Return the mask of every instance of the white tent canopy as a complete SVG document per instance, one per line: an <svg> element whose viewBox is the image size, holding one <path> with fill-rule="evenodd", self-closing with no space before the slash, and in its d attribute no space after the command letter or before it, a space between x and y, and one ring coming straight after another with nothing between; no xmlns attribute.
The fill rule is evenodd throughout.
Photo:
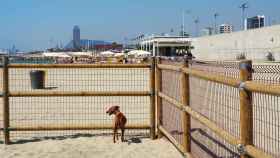
<svg viewBox="0 0 280 158"><path fill-rule="evenodd" d="M92 53L90 52L70 52L66 54L70 54L72 56L92 56Z"/></svg>
<svg viewBox="0 0 280 158"><path fill-rule="evenodd" d="M113 56L115 53L111 51L106 51L99 53L104 56Z"/></svg>
<svg viewBox="0 0 280 158"><path fill-rule="evenodd" d="M146 51L140 50L135 50L131 51L127 54L129 55L142 56L150 56L151 54L151 53Z"/></svg>
<svg viewBox="0 0 280 158"><path fill-rule="evenodd" d="M117 57L124 56L126 54L122 53L115 53L114 56Z"/></svg>
<svg viewBox="0 0 280 158"><path fill-rule="evenodd" d="M46 57L57 57L66 58L71 57L71 56L65 53L61 52L44 52L42 55Z"/></svg>

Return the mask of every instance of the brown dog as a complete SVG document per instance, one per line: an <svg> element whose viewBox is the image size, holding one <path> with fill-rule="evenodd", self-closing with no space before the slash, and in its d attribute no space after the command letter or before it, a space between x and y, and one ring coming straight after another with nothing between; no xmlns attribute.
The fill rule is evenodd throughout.
<svg viewBox="0 0 280 158"><path fill-rule="evenodd" d="M117 132L120 127L121 131L121 141L124 142L124 137L125 125L127 121L127 120L123 113L120 112L120 107L118 106L113 106L109 108L109 109L105 112L110 115L114 114L115 115L113 131L113 141L115 144L116 140L115 142L115 138L116 136L118 141L118 134Z"/></svg>

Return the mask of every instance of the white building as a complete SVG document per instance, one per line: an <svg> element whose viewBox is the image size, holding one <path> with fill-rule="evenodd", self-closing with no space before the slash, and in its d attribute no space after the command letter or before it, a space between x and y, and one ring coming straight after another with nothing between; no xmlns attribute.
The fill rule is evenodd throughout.
<svg viewBox="0 0 280 158"><path fill-rule="evenodd" d="M229 33L233 32L233 26L229 24L223 24L219 26L219 33L221 34L225 33Z"/></svg>
<svg viewBox="0 0 280 158"><path fill-rule="evenodd" d="M143 38L139 43L141 50L144 50L152 53L154 57L155 56L173 56L177 55L186 51L186 50L191 48L191 43L192 39L187 37L175 36L151 36L149 37Z"/></svg>

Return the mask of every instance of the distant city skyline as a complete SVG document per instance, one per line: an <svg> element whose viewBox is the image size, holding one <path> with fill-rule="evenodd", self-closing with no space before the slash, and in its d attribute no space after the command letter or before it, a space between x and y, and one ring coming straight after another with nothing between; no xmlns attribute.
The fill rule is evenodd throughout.
<svg viewBox="0 0 280 158"><path fill-rule="evenodd" d="M216 20L218 26L224 23L228 23L233 24L234 29L239 31L242 24L240 4L249 1L249 7L246 11L246 17L250 17L258 15L265 15L267 25L280 23L280 16L279 12L280 0L249 0L245 1L241 0L228 0L224 1L212 0L204 0L188 1L184 0L162 1L156 1L144 0L138 1L122 0L118 1L88 0L79 1L73 0L50 0L46 1L30 0L21 1L21 0L1 2L0 11L1 30L0 33L0 48L6 49L11 48L15 45L17 49L24 50L32 50L45 49L61 43L66 44L72 39L72 30L75 25L78 25L82 31L81 34L85 39L92 39L110 41L123 42L127 39L130 39L140 34L154 34L169 33L172 29L174 34L179 33L182 25L182 12L186 12L185 19L185 31L194 35L197 33L197 28L201 29L214 26L214 14L218 13ZM194 21L199 18L199 23Z"/></svg>

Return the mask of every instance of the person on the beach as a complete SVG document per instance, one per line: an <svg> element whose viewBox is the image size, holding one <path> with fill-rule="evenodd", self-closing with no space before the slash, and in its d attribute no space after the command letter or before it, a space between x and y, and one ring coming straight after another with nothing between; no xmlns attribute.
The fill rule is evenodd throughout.
<svg viewBox="0 0 280 158"><path fill-rule="evenodd" d="M191 59L195 58L192 54L190 50L188 48L187 51L186 56L187 60L193 60Z"/></svg>

